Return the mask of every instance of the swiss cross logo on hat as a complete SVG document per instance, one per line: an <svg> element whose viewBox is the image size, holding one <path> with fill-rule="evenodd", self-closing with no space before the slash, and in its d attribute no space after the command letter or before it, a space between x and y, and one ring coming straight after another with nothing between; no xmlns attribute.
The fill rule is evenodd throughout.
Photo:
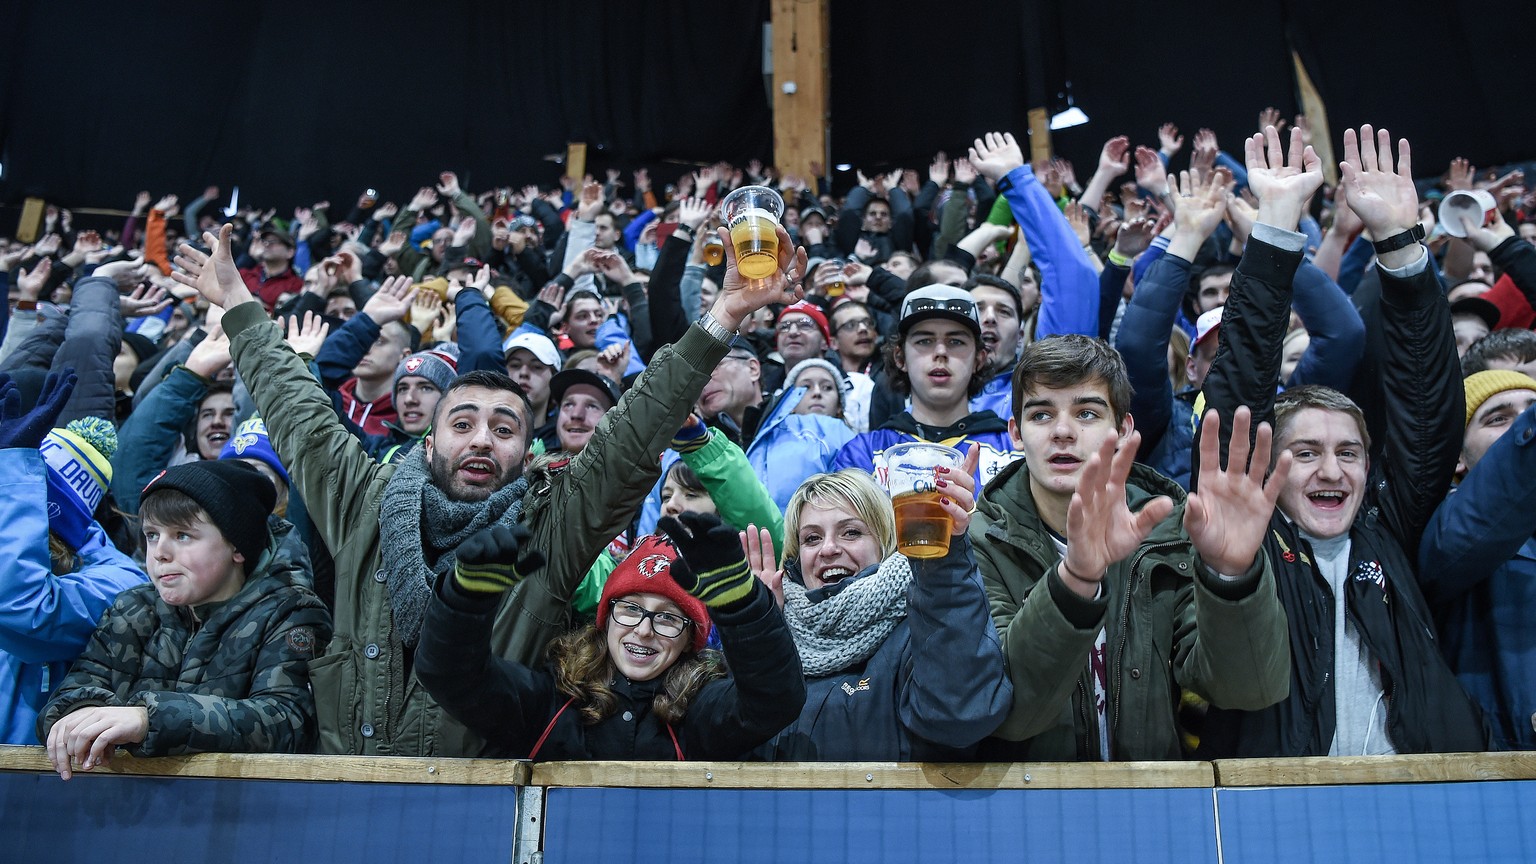
<svg viewBox="0 0 1536 864"><path fill-rule="evenodd" d="M425 362L425 357L410 357L404 364L407 373L416 373Z"/></svg>

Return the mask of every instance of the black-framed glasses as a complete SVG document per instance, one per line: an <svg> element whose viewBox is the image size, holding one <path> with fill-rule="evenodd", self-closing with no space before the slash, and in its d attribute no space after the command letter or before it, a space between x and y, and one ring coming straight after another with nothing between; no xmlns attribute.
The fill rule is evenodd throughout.
<svg viewBox="0 0 1536 864"><path fill-rule="evenodd" d="M854 332L858 330L867 329L874 330L874 323L872 319L868 317L860 317L862 318L852 319L839 323L835 329L836 333L841 334Z"/></svg>
<svg viewBox="0 0 1536 864"><path fill-rule="evenodd" d="M689 618L665 611L651 611L627 601L616 599L610 601L611 613L614 621L626 627L637 627L647 619L651 619L653 631L658 635L670 638L678 637L694 623Z"/></svg>

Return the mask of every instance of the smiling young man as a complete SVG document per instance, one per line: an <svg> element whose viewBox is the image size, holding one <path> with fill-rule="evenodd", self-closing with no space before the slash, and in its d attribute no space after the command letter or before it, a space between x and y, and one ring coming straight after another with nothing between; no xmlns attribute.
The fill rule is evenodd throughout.
<svg viewBox="0 0 1536 864"><path fill-rule="evenodd" d="M1176 717L1181 686L1223 705L1261 707L1283 698L1287 679L1284 618L1274 594L1272 569L1258 552L1278 488L1262 484L1263 469L1209 472L1202 496L1186 501L1182 488L1149 468L1132 463L1140 440L1126 411L1132 395L1124 362L1104 341L1071 334L1040 340L1025 348L1015 372L1010 436L1024 455L987 485L969 531L1014 685L1014 707L992 740L983 744L982 757L995 760L1167 760L1183 758ZM1255 457L1268 462L1267 430ZM1246 441L1248 414L1235 417Z"/></svg>
<svg viewBox="0 0 1536 864"><path fill-rule="evenodd" d="M1373 239L1381 284L1381 371L1385 419L1382 464L1372 466L1366 420L1357 404L1340 392L1313 384L1276 393L1295 274L1302 260L1305 237L1296 229L1300 215L1323 180L1320 160L1293 130L1287 159L1273 127L1246 141L1249 184L1260 201L1255 227L1233 279L1204 393L1208 406L1226 413L1245 405L1260 419L1274 418L1276 450L1294 460L1263 548L1278 573L1277 586L1289 623L1292 672L1287 699L1260 711L1209 710L1205 719L1199 753L1214 758L1480 751L1488 745L1483 720L1447 665L1430 624L1430 609L1418 587L1414 565L1424 527L1449 486L1462 444L1463 399L1449 309L1422 238L1407 141L1399 142L1396 171L1390 135L1367 126L1345 132L1342 174L1350 205ZM1201 428L1198 462L1211 460L1210 430Z"/></svg>
<svg viewBox="0 0 1536 864"><path fill-rule="evenodd" d="M587 446L601 420L619 402L620 394L614 383L593 372L582 369L567 369L554 376L550 384L550 400L556 409L555 430L560 450L571 455L578 453Z"/></svg>
<svg viewBox="0 0 1536 864"><path fill-rule="evenodd" d="M659 457L728 347L732 332L766 304L794 299L793 282L806 260L780 230L780 273L748 283L738 275L732 250L724 286L712 309L674 343L658 349L622 404L598 425L587 445L562 468L551 468L532 490L523 470L534 426L528 403L517 385L500 372L476 371L459 376L443 393L424 444L387 466L375 463L336 417L329 399L247 289L229 256L229 226L203 238L212 255L182 246L177 278L223 308L235 364L261 411L276 450L292 454L289 473L335 559L337 629L326 653L312 665L322 753L474 756L484 743L444 712L416 681L412 660L432 587L454 566L458 546L485 527L522 523L547 563L503 594L493 625L491 648L496 654L526 664L537 663L549 641L568 626L571 594L606 543L626 527L659 474Z"/></svg>
<svg viewBox="0 0 1536 864"><path fill-rule="evenodd" d="M1509 369L1479 371L1465 379L1465 430L1457 473L1461 478L1457 489L1436 509L1419 547L1419 583L1434 609L1443 652L1464 687L1478 701L1491 723L1494 749L1536 750L1536 509L1532 439L1536 434L1536 379Z"/></svg>
<svg viewBox="0 0 1536 864"><path fill-rule="evenodd" d="M971 412L969 400L981 389L980 373L988 357L981 345L981 327L976 305L969 293L949 285L933 285L911 292L903 302L898 341L888 346L887 372L896 391L910 395L910 408L890 419L877 429L857 435L835 455L830 470L854 467L869 471L885 487L885 450L899 443L917 441L940 443L965 451L973 442L982 448L977 475L979 486L992 478L1017 457L1003 421L991 411Z"/></svg>

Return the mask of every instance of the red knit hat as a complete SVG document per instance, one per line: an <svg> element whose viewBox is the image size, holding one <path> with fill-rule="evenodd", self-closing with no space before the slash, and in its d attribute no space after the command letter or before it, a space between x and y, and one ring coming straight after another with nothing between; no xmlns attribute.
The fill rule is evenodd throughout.
<svg viewBox="0 0 1536 864"><path fill-rule="evenodd" d="M824 312L816 305L808 301L802 300L783 308L775 322L781 322L785 315L797 313L807 315L817 324L825 340L829 345L832 341L828 322Z"/></svg>
<svg viewBox="0 0 1536 864"><path fill-rule="evenodd" d="M665 537L658 535L645 536L608 577L598 606L596 624L600 631L606 628L611 608L610 601L632 594L645 593L659 595L676 604L685 616L695 622L691 650L697 652L706 646L711 627L708 609L702 601L683 590L671 577L670 568L678 556L676 549Z"/></svg>

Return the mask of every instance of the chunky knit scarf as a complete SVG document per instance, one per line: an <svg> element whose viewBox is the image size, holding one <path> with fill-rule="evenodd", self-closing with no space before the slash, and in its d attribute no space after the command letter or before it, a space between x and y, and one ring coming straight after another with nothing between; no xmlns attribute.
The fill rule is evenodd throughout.
<svg viewBox="0 0 1536 864"><path fill-rule="evenodd" d="M387 483L381 504L380 526L382 559L388 581L395 634L407 647L415 646L436 581L451 572L457 547L476 532L494 523L514 524L521 515L529 481L522 477L480 502L453 501L432 482L423 447L418 446L398 461L398 468Z"/></svg>
<svg viewBox="0 0 1536 864"><path fill-rule="evenodd" d="M790 579L784 579L785 614L802 661L803 672L808 677L820 677L840 671L868 659L876 652L906 614L908 590L913 576L908 558L898 553L884 560L875 572L855 579L840 590L819 602L812 600L805 586Z"/></svg>

